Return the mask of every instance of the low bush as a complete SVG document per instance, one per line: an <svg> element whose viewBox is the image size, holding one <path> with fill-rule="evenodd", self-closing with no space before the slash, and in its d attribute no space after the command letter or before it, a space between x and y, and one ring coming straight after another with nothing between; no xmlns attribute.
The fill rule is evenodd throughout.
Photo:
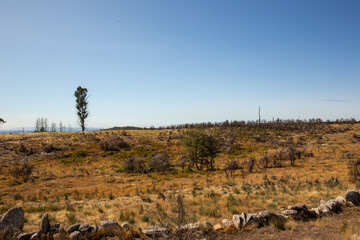
<svg viewBox="0 0 360 240"><path fill-rule="evenodd" d="M160 171L165 171L169 169L170 167L170 156L165 152L161 152L153 155L148 162L148 165L151 170Z"/></svg>
<svg viewBox="0 0 360 240"><path fill-rule="evenodd" d="M112 135L107 138L100 141L99 144L100 148L105 151L119 151L123 148L128 148L129 146L129 144L125 142L121 136L116 135Z"/></svg>
<svg viewBox="0 0 360 240"><path fill-rule="evenodd" d="M124 168L126 172L133 172L138 173L143 172L145 164L145 162L143 158L135 157L130 157L124 161Z"/></svg>
<svg viewBox="0 0 360 240"><path fill-rule="evenodd" d="M32 173L32 166L26 163L23 163L21 167L17 167L13 168L10 172L11 176L13 176L15 178L23 178L25 182L27 180L28 180L30 176Z"/></svg>

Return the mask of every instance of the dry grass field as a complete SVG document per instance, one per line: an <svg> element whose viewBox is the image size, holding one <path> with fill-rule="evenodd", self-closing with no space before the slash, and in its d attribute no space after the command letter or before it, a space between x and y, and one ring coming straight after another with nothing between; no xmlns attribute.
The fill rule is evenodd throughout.
<svg viewBox="0 0 360 240"><path fill-rule="evenodd" d="M327 200L344 194L347 189L358 188L357 183L350 179L348 164L360 157L360 142L357 135L360 131L360 124L337 124L321 123L310 128L298 129L285 129L266 127L214 127L205 129L219 139L223 146L231 135L233 140L226 150L224 146L215 159L215 170L211 171L181 168L181 157L186 153L181 141L188 130L173 130L166 148L171 160L171 168L163 172L127 173L124 168L124 160L134 156L141 157L148 161L154 153L164 151L170 130L117 130L78 132L60 132L0 134L0 215L13 206L23 206L26 220L24 230L30 232L38 229L42 215L48 213L52 224L56 222L67 225L77 222L86 222L97 223L105 219L112 219L121 222L126 221L140 228L158 224L152 213L156 210L175 215L176 196L180 193L183 197L188 222L209 221L214 224L220 223L223 218L231 219L233 214L244 212L257 212L263 210L278 211L292 204L304 203L309 207L318 206L321 199ZM262 167L258 160L260 157L285 150L291 145L303 153L297 158L293 167L286 159L281 167ZM250 173L247 167L229 172L223 170L226 163L232 160L246 161L251 157L255 158L254 170ZM109 142L120 137L128 146L110 150L100 146L105 141ZM21 166L25 161L33 168L29 176L14 176L14 169ZM315 226L324 224L322 220L310 224ZM344 236L350 236L349 229L344 229ZM289 229L297 229L296 225L290 223Z"/></svg>

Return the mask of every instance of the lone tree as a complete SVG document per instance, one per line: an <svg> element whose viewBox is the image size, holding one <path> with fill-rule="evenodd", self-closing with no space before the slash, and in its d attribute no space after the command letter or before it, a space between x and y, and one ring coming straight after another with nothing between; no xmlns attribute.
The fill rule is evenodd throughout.
<svg viewBox="0 0 360 240"><path fill-rule="evenodd" d="M76 106L78 118L78 122L82 129L83 132L85 129L85 120L88 116L89 115L88 108L88 99L87 94L88 90L79 86L75 92L74 95L76 98Z"/></svg>

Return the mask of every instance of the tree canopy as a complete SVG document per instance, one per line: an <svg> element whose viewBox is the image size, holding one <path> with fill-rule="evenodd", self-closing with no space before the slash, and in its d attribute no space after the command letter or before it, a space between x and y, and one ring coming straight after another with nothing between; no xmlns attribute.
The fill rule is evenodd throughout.
<svg viewBox="0 0 360 240"><path fill-rule="evenodd" d="M83 132L85 129L85 121L89 114L88 107L88 99L87 92L88 92L87 88L82 88L80 85L74 93L75 98L76 96L76 106L78 118L78 122L82 129Z"/></svg>

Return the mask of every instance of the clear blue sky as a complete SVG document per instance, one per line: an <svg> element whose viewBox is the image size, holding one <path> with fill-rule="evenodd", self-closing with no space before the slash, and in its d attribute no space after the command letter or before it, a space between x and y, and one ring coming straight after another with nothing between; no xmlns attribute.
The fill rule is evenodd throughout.
<svg viewBox="0 0 360 240"><path fill-rule="evenodd" d="M269 120L276 118L317 118L328 119L360 117L360 1L304 0L223 0L182 0L174 1L142 0L114 1L68 0L54 1L0 0L0 116L8 122L0 128L34 127L37 117L46 117L51 121L76 125L75 99L73 94L78 85L88 88L90 115L87 122L88 127L106 127L130 125L144 126L191 122L234 120L253 120L257 118L258 106L262 107L262 118Z"/></svg>

